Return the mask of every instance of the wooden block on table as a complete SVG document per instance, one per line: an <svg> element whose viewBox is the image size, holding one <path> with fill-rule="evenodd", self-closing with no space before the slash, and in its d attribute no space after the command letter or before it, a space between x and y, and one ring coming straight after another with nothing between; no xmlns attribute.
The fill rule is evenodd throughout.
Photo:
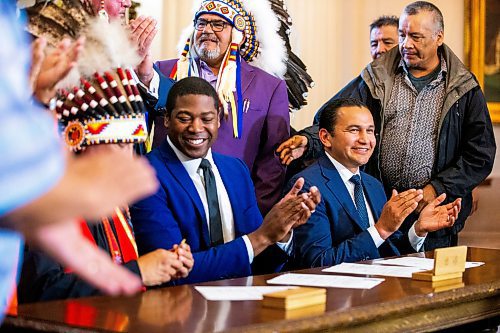
<svg viewBox="0 0 500 333"><path fill-rule="evenodd" d="M412 274L412 278L415 279L425 281L433 281L431 282L453 279L462 279L462 272L452 273L448 274L434 275L434 274L433 270L427 270L429 271L415 272Z"/></svg>
<svg viewBox="0 0 500 333"><path fill-rule="evenodd" d="M458 279L453 279L434 282L432 282L432 286L433 290L435 293L455 289L463 288L465 285L463 282L462 278L456 278Z"/></svg>
<svg viewBox="0 0 500 333"><path fill-rule="evenodd" d="M265 294L263 296L262 306L267 307L288 310L322 304L326 304L326 289L320 288L299 287L295 289L291 289L283 291Z"/></svg>
<svg viewBox="0 0 500 333"><path fill-rule="evenodd" d="M412 278L417 280L430 281L434 282L455 279L461 279L464 271L465 271L465 266L467 250L467 246L457 246L453 247L436 249L434 252L434 268L431 270L420 272L416 272L412 274Z"/></svg>

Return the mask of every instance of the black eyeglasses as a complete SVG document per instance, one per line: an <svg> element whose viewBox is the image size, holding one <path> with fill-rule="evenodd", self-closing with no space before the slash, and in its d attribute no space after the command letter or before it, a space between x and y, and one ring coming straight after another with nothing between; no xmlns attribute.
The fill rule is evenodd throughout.
<svg viewBox="0 0 500 333"><path fill-rule="evenodd" d="M203 31L206 27L209 24L214 32L220 32L224 30L224 29L229 23L225 21L221 20L209 21L203 19L199 19L194 21L194 25L195 29L199 31Z"/></svg>

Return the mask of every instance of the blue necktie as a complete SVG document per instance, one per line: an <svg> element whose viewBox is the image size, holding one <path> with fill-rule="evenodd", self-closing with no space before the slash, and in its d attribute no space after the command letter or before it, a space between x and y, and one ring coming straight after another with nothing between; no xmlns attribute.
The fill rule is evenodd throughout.
<svg viewBox="0 0 500 333"><path fill-rule="evenodd" d="M369 226L369 222L367 210L365 203L363 192L363 188L361 183L361 179L359 175L354 175L350 178L350 182L354 184L354 194L355 204L362 223L363 230L366 230Z"/></svg>
<svg viewBox="0 0 500 333"><path fill-rule="evenodd" d="M199 167L203 170L204 178L205 188L207 196L207 200L209 211L209 220L211 248L212 247L223 244L224 242L223 237L221 216L219 208L219 204L216 184L215 177L212 171L211 164L207 159L203 159Z"/></svg>

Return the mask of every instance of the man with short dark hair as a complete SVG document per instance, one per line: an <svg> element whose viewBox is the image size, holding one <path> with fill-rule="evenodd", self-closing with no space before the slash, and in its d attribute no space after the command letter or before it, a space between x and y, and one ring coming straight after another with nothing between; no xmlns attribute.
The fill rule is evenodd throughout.
<svg viewBox="0 0 500 333"><path fill-rule="evenodd" d="M179 80L188 76L197 76L205 79L216 89L224 110L219 131L220 139L213 146L214 151L241 159L249 168L254 185L261 214L266 214L279 199L285 180L285 169L274 152L278 144L288 138L290 127L289 106L286 83L283 79L287 66L286 59L287 55L283 40L276 31L279 24L268 0L200 0L193 22L189 36L182 36L184 42L188 38L179 59L173 59L156 62L154 71L152 61L142 63L137 70L138 78L153 92L158 93L158 107L163 108L165 95L162 91L168 91L172 79ZM163 116L155 118L155 125L153 147L160 145L167 136L167 131L163 126Z"/></svg>
<svg viewBox="0 0 500 333"><path fill-rule="evenodd" d="M423 197L422 190L410 189L400 193L393 189L391 197L387 203L382 183L358 169L367 163L376 146L375 129L372 115L365 105L357 99L337 99L329 102L321 114L319 136L326 154L309 167L295 176L289 186L299 177L304 177L306 189L310 184L316 184L322 194L322 200L308 222L296 229L294 241L295 246L294 261L297 268L316 267L396 255L419 251L428 232L452 226L460 209L460 198L445 206L439 206L447 196L443 193L424 208L407 233L403 234L397 231L404 219L414 210Z"/></svg>
<svg viewBox="0 0 500 333"><path fill-rule="evenodd" d="M319 191L312 187L308 193L299 194L304 180L298 180L287 196L275 205L263 220L259 211L249 171L242 160L212 152L211 147L217 139L220 122L218 97L213 87L206 81L197 77L187 77L175 83L169 92L165 119L168 135L160 146L147 155L151 165L155 168L160 185L159 191L154 195L139 202L130 208L139 253L146 253L159 248L168 249L185 239L191 247L195 263L190 275L178 283L191 283L244 276L279 270L288 259L293 239L291 233L293 228L306 222L320 199Z"/></svg>
<svg viewBox="0 0 500 333"><path fill-rule="evenodd" d="M398 41L398 17L394 16L382 16L373 21L370 25L370 50L372 59L374 60L391 49L397 45Z"/></svg>
<svg viewBox="0 0 500 333"><path fill-rule="evenodd" d="M383 182L387 194L393 189L423 188L424 197L415 211L419 212L440 194L446 193L448 200L463 198L462 209L455 225L429 234L425 246L426 250L456 245L458 241L458 234L463 227L472 207L472 189L480 184L492 170L496 149L492 125L484 96L476 79L444 42L444 26L442 12L434 5L424 1L417 1L405 7L399 21L399 50L393 49L367 66L358 77L353 80L333 98L348 97L359 98L367 104L375 120L376 132L380 137L380 145L366 167L367 172L375 176ZM300 141L299 149L309 145L309 153L316 154L322 150L317 138L317 126L303 130L310 135L308 139L292 139L281 145L290 147ZM408 223L403 223L402 230L408 230ZM317 120L325 106L315 115Z"/></svg>

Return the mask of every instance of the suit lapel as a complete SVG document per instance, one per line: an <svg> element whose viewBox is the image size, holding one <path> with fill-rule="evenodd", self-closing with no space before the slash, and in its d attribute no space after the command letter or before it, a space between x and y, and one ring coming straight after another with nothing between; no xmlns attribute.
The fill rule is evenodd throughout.
<svg viewBox="0 0 500 333"><path fill-rule="evenodd" d="M363 230L362 223L353 201L340 175L334 166L331 162L326 156L322 156L319 161L323 176L328 179L326 184L329 189L332 193L337 199L340 203L344 209L361 230Z"/></svg>
<svg viewBox="0 0 500 333"><path fill-rule="evenodd" d="M373 182L363 173L361 173L362 181L363 186L365 195L373 215L375 223L377 222L380 217L381 211L378 207L382 207L384 203L379 201L381 201L380 195L376 195L377 192L381 192L376 189L377 184Z"/></svg>
<svg viewBox="0 0 500 333"><path fill-rule="evenodd" d="M189 195L197 211L200 218L201 227L203 239L207 248L210 244L208 226L205 211L201 200L192 180L184 167L166 140L165 139L160 148L161 153L165 166L180 185Z"/></svg>
<svg viewBox="0 0 500 333"><path fill-rule="evenodd" d="M249 65L242 59L241 62L241 73L242 91L242 95L244 94L250 85L253 80L255 76L254 69Z"/></svg>

